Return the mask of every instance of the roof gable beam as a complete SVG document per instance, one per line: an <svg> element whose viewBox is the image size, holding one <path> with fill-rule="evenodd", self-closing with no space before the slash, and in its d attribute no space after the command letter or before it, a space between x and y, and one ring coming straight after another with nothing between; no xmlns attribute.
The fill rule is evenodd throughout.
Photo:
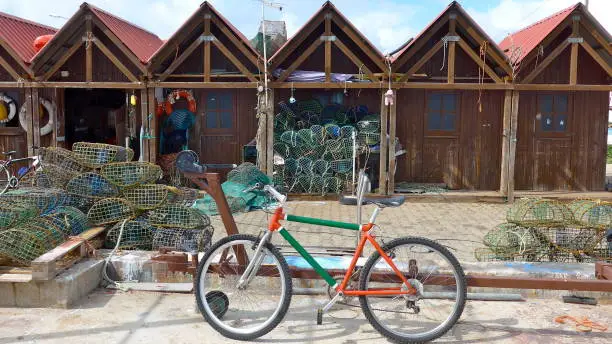
<svg viewBox="0 0 612 344"><path fill-rule="evenodd" d="M4 58L0 56L0 66L2 66L16 81L20 81L22 78L20 74L16 71L15 70Z"/></svg>
<svg viewBox="0 0 612 344"><path fill-rule="evenodd" d="M147 69L133 52L127 48L119 38L105 25L95 16L93 16L92 21L96 27L97 27L103 32L106 37L108 37L130 61L133 65L137 67L141 72L145 74L147 73Z"/></svg>
<svg viewBox="0 0 612 344"><path fill-rule="evenodd" d="M433 24L427 32L423 36L419 37L417 41L414 42L408 51L405 51L395 62L394 69L398 70L406 64L410 58L414 56L416 52L422 48L426 42L430 40L434 33L440 30L449 20L448 16L444 16L442 19Z"/></svg>
<svg viewBox="0 0 612 344"><path fill-rule="evenodd" d="M530 83L558 56L568 47L570 43L568 40L564 40L561 44L556 47L533 71L522 80L522 83Z"/></svg>
<svg viewBox="0 0 612 344"><path fill-rule="evenodd" d="M364 42L364 39L357 34L348 24L343 22L339 15L332 15L331 20L362 50L382 71L385 71L387 68L384 63L380 56L377 55L372 49L368 48Z"/></svg>
<svg viewBox="0 0 612 344"><path fill-rule="evenodd" d="M5 49L5 50L11 57L14 61L18 63L21 68L27 73L30 75L34 75L31 69L27 66L15 51L12 47L3 40L0 40L0 46ZM14 68L11 67L12 70L16 72ZM7 69L7 72L11 73L12 72Z"/></svg>
<svg viewBox="0 0 612 344"><path fill-rule="evenodd" d="M204 40L204 36L200 36L190 44L181 54L178 58L174 60L166 70L159 76L159 81L163 81L181 64L201 45Z"/></svg>

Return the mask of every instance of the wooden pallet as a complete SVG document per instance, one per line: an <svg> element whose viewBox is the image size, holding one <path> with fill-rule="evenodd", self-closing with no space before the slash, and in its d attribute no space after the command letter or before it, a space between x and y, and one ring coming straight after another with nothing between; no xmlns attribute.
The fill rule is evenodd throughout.
<svg viewBox="0 0 612 344"><path fill-rule="evenodd" d="M60 273L82 259L88 256L88 247L100 248L103 243L102 237L106 231L106 227L93 227L75 237L72 237L57 247L42 255L33 261L30 267L20 267L0 266L0 282L16 282L45 281L53 279Z"/></svg>

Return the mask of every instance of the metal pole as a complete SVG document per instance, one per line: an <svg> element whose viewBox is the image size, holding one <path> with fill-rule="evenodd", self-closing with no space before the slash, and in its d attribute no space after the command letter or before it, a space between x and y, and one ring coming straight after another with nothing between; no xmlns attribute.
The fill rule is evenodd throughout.
<svg viewBox="0 0 612 344"><path fill-rule="evenodd" d="M352 134L352 141L353 145L352 156L352 192L354 196L355 194L356 185L355 183L356 159L356 133L353 129Z"/></svg>

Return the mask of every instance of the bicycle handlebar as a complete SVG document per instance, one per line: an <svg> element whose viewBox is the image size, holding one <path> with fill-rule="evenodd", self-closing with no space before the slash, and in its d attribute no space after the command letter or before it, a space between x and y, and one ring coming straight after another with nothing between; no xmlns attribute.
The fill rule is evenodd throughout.
<svg viewBox="0 0 612 344"><path fill-rule="evenodd" d="M286 201L287 197L276 190L273 186L269 185L262 185L264 184L258 182L252 186L244 190L243 192L246 193L256 190L262 190L268 193L280 203L282 204Z"/></svg>

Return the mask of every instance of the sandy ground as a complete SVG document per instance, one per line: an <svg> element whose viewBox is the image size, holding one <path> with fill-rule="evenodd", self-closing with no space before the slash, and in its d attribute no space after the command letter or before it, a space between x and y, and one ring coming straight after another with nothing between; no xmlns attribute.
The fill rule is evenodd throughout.
<svg viewBox="0 0 612 344"><path fill-rule="evenodd" d="M172 294L137 292L112 292L99 288L73 310L0 308L0 343L178 343L237 343L221 336L205 323L201 315L194 311L194 296L190 294ZM587 316L593 320L609 326L612 322L612 304L593 306L564 304L557 299L534 299L526 302L491 302L469 301L459 323L448 334L437 341L443 343L612 343L612 329L605 332L577 333L571 325L556 324L553 319L560 315ZM359 308L337 305L325 316L323 325L317 326L315 320L316 308L327 300L324 296L295 296L288 314L277 328L257 341L263 343L388 343L364 318Z"/></svg>

